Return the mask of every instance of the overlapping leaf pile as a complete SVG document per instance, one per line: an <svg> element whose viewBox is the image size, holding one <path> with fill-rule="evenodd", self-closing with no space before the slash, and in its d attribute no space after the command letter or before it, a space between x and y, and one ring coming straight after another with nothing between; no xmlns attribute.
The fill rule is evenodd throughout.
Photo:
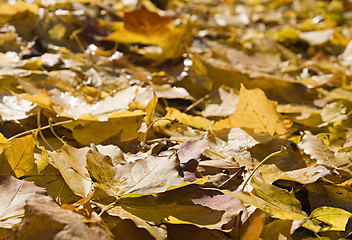
<svg viewBox="0 0 352 240"><path fill-rule="evenodd" d="M352 28L352 7L350 1L279 0L275 1L178 0L104 1L39 1L0 3L0 91L1 95L0 112L0 239L246 239L347 239L352 232L349 220L352 215L352 120Z"/></svg>

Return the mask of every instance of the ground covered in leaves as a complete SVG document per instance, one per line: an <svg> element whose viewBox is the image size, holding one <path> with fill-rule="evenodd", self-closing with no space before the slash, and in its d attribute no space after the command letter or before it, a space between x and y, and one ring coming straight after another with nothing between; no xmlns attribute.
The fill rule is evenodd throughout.
<svg viewBox="0 0 352 240"><path fill-rule="evenodd" d="M275 1L185 0L145 0L135 1L39 0L34 2L12 1L0 3L0 132L0 239L124 239L222 240L345 239L352 233L350 219L352 215L352 44L352 5L350 1L279 0Z"/></svg>

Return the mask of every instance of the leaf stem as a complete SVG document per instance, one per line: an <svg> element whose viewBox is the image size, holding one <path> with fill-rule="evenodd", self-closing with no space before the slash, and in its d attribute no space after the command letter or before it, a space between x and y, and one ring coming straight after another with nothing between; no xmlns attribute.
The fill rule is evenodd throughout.
<svg viewBox="0 0 352 240"><path fill-rule="evenodd" d="M8 141L12 140L12 139L20 137L25 135L30 134L36 130L42 130L47 129L54 126L57 126L72 122L75 120L72 119L70 120L68 120L56 123L42 127L34 129L28 130L24 132L20 133L9 138Z"/></svg>
<svg viewBox="0 0 352 240"><path fill-rule="evenodd" d="M146 130L145 135L143 141L144 142L148 141L147 140L147 134L150 129L157 121L165 120L172 121L170 122L176 121L175 119L171 119L163 117L162 118L158 118L153 120L149 125Z"/></svg>
<svg viewBox="0 0 352 240"><path fill-rule="evenodd" d="M275 157L276 156L280 155L287 152L287 148L285 146L281 146L281 149L278 151L272 153L263 159L254 169L244 183L241 190L244 191L245 188L249 181L257 170L258 170L260 166L261 166L271 158Z"/></svg>

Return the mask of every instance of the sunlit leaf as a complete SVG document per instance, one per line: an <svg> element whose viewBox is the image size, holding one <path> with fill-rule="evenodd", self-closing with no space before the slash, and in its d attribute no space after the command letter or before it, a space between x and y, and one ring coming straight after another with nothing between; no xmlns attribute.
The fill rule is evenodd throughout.
<svg viewBox="0 0 352 240"><path fill-rule="evenodd" d="M156 53L147 54L147 52L141 52L152 58L161 57L161 59L173 58L179 56L182 52L179 45L184 41L187 34L181 27L174 27L170 17L163 17L156 13L146 10L143 7L132 12L126 13L123 19L124 26L105 38L105 40L113 41L121 43L139 43L153 45L157 45L161 47L161 53L155 52Z"/></svg>
<svg viewBox="0 0 352 240"><path fill-rule="evenodd" d="M351 173L351 171L347 168L351 163L351 161L347 158L340 157L336 156L334 152L328 148L320 138L307 131L306 131L304 137L303 135L302 140L298 145L304 152L305 153L309 155L314 159L316 160L317 164L323 165L327 167L333 168Z"/></svg>
<svg viewBox="0 0 352 240"><path fill-rule="evenodd" d="M239 192L233 194L245 203L250 204L257 207L271 215L272 217L281 219L286 220L292 220L297 221L302 220L306 220L307 228L312 229L310 230L318 231L320 227L316 227L313 223L308 220L308 216L301 208L301 203L298 201L293 192L290 192L267 183L261 182L253 178L251 184L253 187L252 193Z"/></svg>
<svg viewBox="0 0 352 240"><path fill-rule="evenodd" d="M181 123L198 129L207 130L211 127L212 123L211 121L205 118L197 116L192 116L181 112L177 109L169 107L170 108L166 108L167 112L168 113L164 117L168 119L176 120ZM159 126L164 122L167 124L166 120L164 121L160 121L156 124Z"/></svg>
<svg viewBox="0 0 352 240"><path fill-rule="evenodd" d="M5 175L0 175L0 195L2 196L0 199L0 228L12 228L16 224L20 223L25 211L24 207L28 199L33 198L44 197L46 193L45 189L37 186L30 182L19 180L11 176Z"/></svg>
<svg viewBox="0 0 352 240"><path fill-rule="evenodd" d="M225 128L235 128L237 127L254 131L254 133L266 133L270 135L281 134L285 134L287 131L276 110L276 103L267 99L264 93L260 89L248 90L242 85L240 95L240 99L235 112L228 118L224 120L221 120L215 123L212 129L214 131L218 131Z"/></svg>
<svg viewBox="0 0 352 240"><path fill-rule="evenodd" d="M24 175L28 172L35 167L34 155L34 151L35 141L32 135L27 136L13 139L9 141L10 145L5 149L5 154L6 158L10 165L12 169L13 173L15 173L16 177L20 177Z"/></svg>
<svg viewBox="0 0 352 240"><path fill-rule="evenodd" d="M320 224L321 223L326 225L327 226L323 226L320 230L321 232L328 231L345 231L345 228L347 223L349 219L352 215L352 213L349 212L342 209L330 207L319 207L321 208L314 209L310 215L312 219L312 220Z"/></svg>
<svg viewBox="0 0 352 240"><path fill-rule="evenodd" d="M68 186L71 188L74 193L80 196L85 197L91 192L92 188L92 183L90 179L88 171L85 167L86 163L85 156L88 150L88 148L77 149L73 147L68 145L64 145L62 149L57 152L51 152L50 155L56 167L57 167Z"/></svg>
<svg viewBox="0 0 352 240"><path fill-rule="evenodd" d="M0 114L2 121L7 121L24 119L28 117L30 114L31 110L33 110L36 106L37 105L31 102L20 98L21 97L13 96L4 96L2 99L2 103L0 103Z"/></svg>
<svg viewBox="0 0 352 240"><path fill-rule="evenodd" d="M125 193L155 193L164 191L171 186L177 186L186 181L178 174L178 163L174 154L163 156L149 156L143 159L138 159L133 162L114 164L109 156L103 155L94 148L93 148L88 151L87 158L87 167L90 173L97 182L98 185L108 194L116 197Z"/></svg>

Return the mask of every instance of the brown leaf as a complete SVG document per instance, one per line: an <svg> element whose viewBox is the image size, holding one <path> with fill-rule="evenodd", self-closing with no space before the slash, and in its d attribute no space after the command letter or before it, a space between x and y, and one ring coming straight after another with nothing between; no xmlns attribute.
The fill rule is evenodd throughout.
<svg viewBox="0 0 352 240"><path fill-rule="evenodd" d="M168 26L171 22L172 19L169 17L162 17L158 14L147 10L143 8L141 8L132 12L126 13L123 19L125 26L126 30L140 34L148 36L162 34L163 32L168 30Z"/></svg>
<svg viewBox="0 0 352 240"><path fill-rule="evenodd" d="M189 224L210 229L228 230L232 228L232 224L226 225L230 222L242 211L244 210L244 207L237 198L231 195L223 193L217 190L211 189L203 189L198 185L193 184L183 187L175 188L162 193L155 194L141 195L135 194L127 195L117 200L116 204L122 207L123 209L144 220L156 224L161 224L162 222L166 222L174 224Z"/></svg>
<svg viewBox="0 0 352 240"><path fill-rule="evenodd" d="M16 230L9 237L10 240L20 240L41 239L45 240L58 239L74 239L81 240L79 239L95 240L93 239L109 240L113 238L101 228L97 226L89 227L85 225L83 217L70 211L62 209L53 201L47 198L40 198L38 199L33 199L27 202L25 208L25 216L23 220Z"/></svg>
<svg viewBox="0 0 352 240"><path fill-rule="evenodd" d="M181 144L179 149L177 152L178 159L180 160L180 166L185 180L192 182L196 179L195 173L198 163L201 159L201 156L204 151L209 148L207 144L207 138L202 139L204 140L193 141L189 141L182 144Z"/></svg>

